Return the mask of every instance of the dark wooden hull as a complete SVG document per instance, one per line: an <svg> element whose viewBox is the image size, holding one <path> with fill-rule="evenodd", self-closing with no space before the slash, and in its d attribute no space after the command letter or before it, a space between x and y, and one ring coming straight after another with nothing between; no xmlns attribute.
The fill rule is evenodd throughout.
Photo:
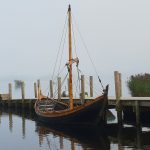
<svg viewBox="0 0 150 150"><path fill-rule="evenodd" d="M62 114L57 113L50 115L52 114L45 114L38 112L37 113L38 116L40 120L48 123L55 124L59 123L66 124L66 123L73 124L89 124L93 123L95 124L100 122L98 121L104 121L104 110L103 111L101 116L99 116L102 109L105 109L104 106L105 104L103 103L107 100L103 98L101 99L96 101L87 106L85 106L81 109L76 110L71 112L70 110L62 112Z"/></svg>
<svg viewBox="0 0 150 150"><path fill-rule="evenodd" d="M38 116L39 120L47 123L54 124L97 124L101 122L105 121L105 114L107 106L107 93L104 93L104 95L100 96L95 99L81 105L77 107L76 107L72 110L67 109L63 110L57 111L41 112L35 104L35 111Z"/></svg>

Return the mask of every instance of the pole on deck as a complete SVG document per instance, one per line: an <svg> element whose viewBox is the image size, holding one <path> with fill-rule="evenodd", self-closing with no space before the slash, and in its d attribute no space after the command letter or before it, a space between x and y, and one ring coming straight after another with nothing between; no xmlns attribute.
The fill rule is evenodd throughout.
<svg viewBox="0 0 150 150"><path fill-rule="evenodd" d="M93 97L93 76L90 76L90 97Z"/></svg>
<svg viewBox="0 0 150 150"><path fill-rule="evenodd" d="M54 81L50 80L50 98L53 98L53 82Z"/></svg>
<svg viewBox="0 0 150 150"><path fill-rule="evenodd" d="M81 75L81 103L83 104L85 100L85 87L84 83L85 83L84 75Z"/></svg>
<svg viewBox="0 0 150 150"><path fill-rule="evenodd" d="M58 99L60 102L61 98L61 77L58 77L57 81L58 79Z"/></svg>

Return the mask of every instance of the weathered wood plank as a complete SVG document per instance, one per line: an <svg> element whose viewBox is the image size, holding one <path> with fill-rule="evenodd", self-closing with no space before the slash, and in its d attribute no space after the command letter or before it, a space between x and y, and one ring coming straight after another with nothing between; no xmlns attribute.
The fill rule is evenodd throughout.
<svg viewBox="0 0 150 150"><path fill-rule="evenodd" d="M8 94L0 94L0 100L9 100L10 99L10 95Z"/></svg>

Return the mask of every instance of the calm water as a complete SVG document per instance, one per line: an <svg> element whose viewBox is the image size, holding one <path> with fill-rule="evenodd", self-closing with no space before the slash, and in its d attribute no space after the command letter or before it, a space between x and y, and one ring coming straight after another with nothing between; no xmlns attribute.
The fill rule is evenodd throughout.
<svg viewBox="0 0 150 150"><path fill-rule="evenodd" d="M51 127L47 125L40 123L37 119L33 112L16 112L12 114L10 111L0 111L0 149L3 150L61 150L85 150L89 149L104 150L133 150L137 149L150 150L150 127L143 127L142 132L138 131L134 127L130 126L123 127L122 129L114 125L109 126L104 129L104 127L66 127Z"/></svg>

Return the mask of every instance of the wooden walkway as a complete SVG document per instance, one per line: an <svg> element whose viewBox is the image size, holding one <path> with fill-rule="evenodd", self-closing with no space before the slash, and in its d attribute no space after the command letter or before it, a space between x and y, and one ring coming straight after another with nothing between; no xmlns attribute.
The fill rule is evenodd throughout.
<svg viewBox="0 0 150 150"><path fill-rule="evenodd" d="M130 106L134 107L138 101L139 105L139 106L148 107L150 107L150 97L121 97L119 101L123 107L126 106ZM29 105L31 104L33 106L36 100L36 98L33 98L29 99L23 99L25 100L20 99L4 100L0 100L0 106L6 106L10 107L8 106L12 107L18 104L19 105ZM108 97L108 108L115 108L116 106L116 104L117 102L115 97ZM62 98L62 102L63 101L67 102L69 100L65 98ZM76 99L76 100L78 104L80 100L78 99ZM90 100L89 98L88 100Z"/></svg>
<svg viewBox="0 0 150 150"><path fill-rule="evenodd" d="M150 120L150 97L121 97L119 100L119 101L114 97L108 97L108 109L112 109L117 107L116 103L119 102L119 110L118 108L116 109L117 111L118 124L121 124L122 126L123 121L123 117L129 118L130 116L131 120L136 120L136 125L138 126L141 122L141 115L144 111L144 118L145 116L146 120ZM34 111L34 106L36 99L34 98L32 99L20 99L4 100L0 100L0 107L4 109L6 108L7 109L23 110L26 109ZM76 104L80 103L80 100L76 98L75 103ZM68 99L64 98L62 98L62 101L67 102L68 102ZM88 99L86 100L91 100L89 99Z"/></svg>
<svg viewBox="0 0 150 150"><path fill-rule="evenodd" d="M138 101L139 105L139 106L148 107L150 107L150 97L122 97L119 99L119 103L120 102L122 106L135 106ZM108 103L109 107L115 108L116 106L116 104L117 102L115 97L109 97L108 99Z"/></svg>
<svg viewBox="0 0 150 150"><path fill-rule="evenodd" d="M34 104L36 100L37 99L23 99L25 100L19 99L14 99L12 100L0 100L0 107L4 108L8 108L21 109L28 109L33 110L34 108Z"/></svg>

